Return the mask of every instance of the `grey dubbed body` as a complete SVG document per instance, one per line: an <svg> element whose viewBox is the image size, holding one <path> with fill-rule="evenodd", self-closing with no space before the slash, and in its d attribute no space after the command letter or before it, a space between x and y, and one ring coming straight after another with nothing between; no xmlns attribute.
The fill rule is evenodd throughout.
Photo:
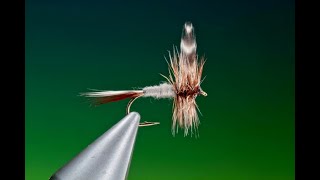
<svg viewBox="0 0 320 180"><path fill-rule="evenodd" d="M172 85L167 83L163 83L158 86L149 86L142 89L144 94L143 93L143 97L153 97L157 99L162 98L173 98L176 94Z"/></svg>

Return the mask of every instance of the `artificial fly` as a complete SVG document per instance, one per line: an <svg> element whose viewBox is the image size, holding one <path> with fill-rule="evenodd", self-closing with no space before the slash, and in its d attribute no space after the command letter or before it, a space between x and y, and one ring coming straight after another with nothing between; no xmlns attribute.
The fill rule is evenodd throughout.
<svg viewBox="0 0 320 180"><path fill-rule="evenodd" d="M152 97L157 99L162 98L173 98L172 132L174 136L178 129L178 127L184 129L184 135L187 136L190 129L192 135L194 129L197 133L197 129L200 123L199 118L197 113L198 107L196 103L196 99L198 95L207 96L207 93L202 90L200 86L203 80L201 79L204 65L205 62L203 56L198 63L198 57L195 51L197 47L193 24L188 22L184 24L182 34L180 46L180 53L177 48L173 48L173 54L169 53L169 62L167 61L169 68L169 77L160 74L168 81L156 86L148 86L139 90L113 91L100 91L81 93L82 96L94 98L94 104L97 105L118 101L129 98L131 99L127 106L126 113L130 113L130 107L135 100L140 97ZM138 126L147 126L159 124L158 122L143 122Z"/></svg>

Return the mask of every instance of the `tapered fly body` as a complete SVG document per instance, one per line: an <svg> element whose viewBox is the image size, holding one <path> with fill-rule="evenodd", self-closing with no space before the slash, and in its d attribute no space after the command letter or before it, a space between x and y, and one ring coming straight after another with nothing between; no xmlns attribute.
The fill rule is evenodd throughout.
<svg viewBox="0 0 320 180"><path fill-rule="evenodd" d="M139 90L109 91L97 91L84 93L80 94L87 97L93 98L94 104L98 105L130 98L127 108L127 113L129 113L130 107L134 100L140 97L150 97L158 99L161 98L168 98L173 99L172 132L174 136L180 126L184 131L185 137L191 130L191 134L196 133L200 122L197 113L198 107L196 103L196 99L198 95L208 96L201 88L202 76L204 62L204 58L198 59L196 38L193 25L189 22L184 24L180 44L180 51L175 47L172 52L169 52L169 57L167 61L169 68L169 75L167 76L162 75L166 80L166 82L159 85L152 86L148 86ZM159 123L149 123L147 122L140 125L143 126L153 125Z"/></svg>

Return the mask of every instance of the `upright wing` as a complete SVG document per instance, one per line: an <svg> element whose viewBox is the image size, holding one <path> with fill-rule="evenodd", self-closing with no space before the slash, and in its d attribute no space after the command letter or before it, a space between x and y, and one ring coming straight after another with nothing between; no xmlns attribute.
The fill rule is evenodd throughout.
<svg viewBox="0 0 320 180"><path fill-rule="evenodd" d="M183 27L181 39L180 48L180 60L185 60L189 61L189 64L195 63L193 62L196 61L196 51L197 47L195 34L193 25L189 22L186 22Z"/></svg>

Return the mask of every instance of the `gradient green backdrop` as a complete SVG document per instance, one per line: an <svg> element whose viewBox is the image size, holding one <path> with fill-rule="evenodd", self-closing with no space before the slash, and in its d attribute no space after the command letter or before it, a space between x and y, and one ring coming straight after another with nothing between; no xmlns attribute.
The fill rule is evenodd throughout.
<svg viewBox="0 0 320 180"><path fill-rule="evenodd" d="M86 100L78 96L78 92L86 92L87 88L113 90L123 90L155 85L164 80L158 73L168 74L164 57L173 45L179 45L182 26L185 21L191 21L195 25L199 55L205 55L207 59L204 72L207 77L201 87L208 93L208 97L198 97L197 101L202 112L199 139L184 137L182 131L174 138L171 133L171 112L172 104L171 100L138 99L131 109L140 113L143 121L160 121L161 125L139 129L129 175L129 180L193 180L197 179L240 180L293 180L295 163L294 112L295 99L294 78L295 73L294 40L294 1L246 1L230 0L206 2L194 1L133 1L129 2L100 0L91 1L61 0L48 0L44 1L26 0L26 7L26 136L25 167L27 180L40 180L47 179L58 169L76 155L90 143L124 117L127 101L111 103L98 107L90 107Z"/></svg>

